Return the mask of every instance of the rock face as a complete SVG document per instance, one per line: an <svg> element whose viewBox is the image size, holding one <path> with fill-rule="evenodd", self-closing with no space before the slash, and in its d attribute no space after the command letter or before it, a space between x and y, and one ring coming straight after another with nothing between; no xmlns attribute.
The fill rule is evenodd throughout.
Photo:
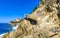
<svg viewBox="0 0 60 38"><path fill-rule="evenodd" d="M17 19L16 21L12 21L9 23L15 26L13 27L17 27L14 31L10 32L9 32L1 37L4 38L60 38L60 15L57 14L60 14L59 10L60 12L60 6L59 8L60 5L58 1L60 0L41 0L41 3L36 7L38 8L34 9L36 10L31 13L33 14L27 15L26 14L24 19ZM18 21L17 22L17 20L18 20ZM13 29L12 28L12 30L13 30Z"/></svg>

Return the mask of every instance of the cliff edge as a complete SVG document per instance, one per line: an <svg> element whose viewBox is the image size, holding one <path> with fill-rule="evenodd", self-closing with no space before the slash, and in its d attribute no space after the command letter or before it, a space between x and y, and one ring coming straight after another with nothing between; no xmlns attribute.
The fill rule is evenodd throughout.
<svg viewBox="0 0 60 38"><path fill-rule="evenodd" d="M16 21L11 21L10 24L12 24L16 29L11 28L13 29L11 30L15 30L14 31L6 33L6 34L1 37L4 38L60 38L60 11L59 13L60 9L60 0L41 0L41 2L39 4L33 11L30 15L25 15L24 19L19 19L21 18L16 19Z"/></svg>

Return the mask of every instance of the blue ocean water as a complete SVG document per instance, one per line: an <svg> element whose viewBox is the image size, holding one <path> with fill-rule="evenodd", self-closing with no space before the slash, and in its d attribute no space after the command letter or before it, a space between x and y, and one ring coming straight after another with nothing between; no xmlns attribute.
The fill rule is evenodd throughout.
<svg viewBox="0 0 60 38"><path fill-rule="evenodd" d="M7 23L0 23L0 34L7 33L5 32L10 32L11 30L9 29L13 27Z"/></svg>

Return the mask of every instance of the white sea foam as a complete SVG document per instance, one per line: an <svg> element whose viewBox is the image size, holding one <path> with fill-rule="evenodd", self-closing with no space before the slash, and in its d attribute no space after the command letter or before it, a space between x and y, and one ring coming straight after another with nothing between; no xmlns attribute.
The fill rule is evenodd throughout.
<svg viewBox="0 0 60 38"><path fill-rule="evenodd" d="M18 25L17 25L12 28L14 30L15 30L20 26Z"/></svg>
<svg viewBox="0 0 60 38"><path fill-rule="evenodd" d="M11 29L16 30L18 28L18 25L14 27ZM0 38L3 38L1 37L7 33L2 33L4 34L0 34Z"/></svg>
<svg viewBox="0 0 60 38"><path fill-rule="evenodd" d="M3 38L1 37L7 33L4 33L0 35L0 38Z"/></svg>
<svg viewBox="0 0 60 38"><path fill-rule="evenodd" d="M17 26L12 27L13 30L16 30L19 26L19 24L15 25ZM3 38L1 37L7 33L2 33L4 34L0 34L0 38ZM11 32L12 32L12 31L11 30Z"/></svg>

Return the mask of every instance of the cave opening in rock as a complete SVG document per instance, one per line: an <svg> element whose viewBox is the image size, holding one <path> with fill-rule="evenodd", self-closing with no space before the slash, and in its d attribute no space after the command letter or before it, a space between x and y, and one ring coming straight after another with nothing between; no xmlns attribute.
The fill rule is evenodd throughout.
<svg viewBox="0 0 60 38"><path fill-rule="evenodd" d="M60 19L60 14L57 14L59 19Z"/></svg>
<svg viewBox="0 0 60 38"><path fill-rule="evenodd" d="M33 19L29 18L23 18L25 19L29 21L31 21L29 22L33 25L36 25L37 23L37 21Z"/></svg>

